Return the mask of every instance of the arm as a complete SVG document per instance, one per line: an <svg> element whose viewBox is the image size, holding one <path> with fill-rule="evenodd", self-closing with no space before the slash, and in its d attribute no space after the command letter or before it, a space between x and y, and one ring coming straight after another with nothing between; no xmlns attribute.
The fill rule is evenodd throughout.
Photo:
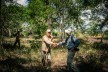
<svg viewBox="0 0 108 72"><path fill-rule="evenodd" d="M66 44L67 40L67 38L63 41L58 43L58 45L62 46L62 45Z"/></svg>

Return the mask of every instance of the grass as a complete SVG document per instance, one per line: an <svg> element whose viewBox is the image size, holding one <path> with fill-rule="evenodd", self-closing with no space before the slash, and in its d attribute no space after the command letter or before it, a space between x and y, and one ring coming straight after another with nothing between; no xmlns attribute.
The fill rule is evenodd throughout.
<svg viewBox="0 0 108 72"><path fill-rule="evenodd" d="M15 47L17 48L11 49L11 47L9 48L0 48L0 72L25 72L23 71L28 72L43 72L47 71L43 66L42 68L41 59L41 55L40 42L35 42L35 40L33 39L29 39L29 40L22 39L22 44L21 48ZM99 45L97 42L96 45L93 41L92 43L86 40L81 40L82 44L80 46L80 51L76 53L74 60L74 63L78 66L81 71L82 72L108 72L108 50L107 50L108 48L104 49L103 50L104 43L100 45L103 45L103 46L99 46ZM67 50L68 49L60 47L56 48L52 47L52 54L51 52L52 58L52 62L51 69L52 67L52 72L65 72L67 71L66 68ZM8 40L9 41L12 39ZM24 40L24 43L23 41Z"/></svg>

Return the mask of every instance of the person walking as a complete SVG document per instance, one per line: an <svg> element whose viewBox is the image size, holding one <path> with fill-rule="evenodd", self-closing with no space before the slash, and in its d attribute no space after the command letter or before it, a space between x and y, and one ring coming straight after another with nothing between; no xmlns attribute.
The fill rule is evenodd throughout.
<svg viewBox="0 0 108 72"><path fill-rule="evenodd" d="M16 34L15 33L16 38L15 42L13 46L13 47L17 47L16 46L17 43L20 49L20 31L18 30Z"/></svg>
<svg viewBox="0 0 108 72"><path fill-rule="evenodd" d="M65 44L66 44L66 46L68 50L67 61L67 65L69 72L73 72L72 71L76 72L80 72L78 68L77 69L77 65L76 67L74 63L73 64L73 59L75 54L78 49L77 50L78 42L76 45L75 42L76 39L72 33L71 35L72 30L70 29L66 29L68 30L65 30L66 35L67 33L67 38L63 41L58 43L59 46L61 46Z"/></svg>

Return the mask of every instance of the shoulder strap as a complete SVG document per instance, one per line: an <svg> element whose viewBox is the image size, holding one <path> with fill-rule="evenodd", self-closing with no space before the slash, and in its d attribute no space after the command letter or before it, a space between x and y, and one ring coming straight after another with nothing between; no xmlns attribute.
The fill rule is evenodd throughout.
<svg viewBox="0 0 108 72"><path fill-rule="evenodd" d="M73 40L74 35L69 36L71 37L71 41L75 44L74 38Z"/></svg>

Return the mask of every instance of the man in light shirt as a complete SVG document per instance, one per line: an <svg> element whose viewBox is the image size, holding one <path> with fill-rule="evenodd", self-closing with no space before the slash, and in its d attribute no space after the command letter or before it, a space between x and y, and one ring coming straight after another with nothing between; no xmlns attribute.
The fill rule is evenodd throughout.
<svg viewBox="0 0 108 72"><path fill-rule="evenodd" d="M43 66L45 66L50 67L51 65L51 47L52 45L55 46L58 44L56 43L55 43L52 41L53 37L51 34L51 29L47 29L46 33L42 38L42 62ZM46 64L45 60L47 56L47 64Z"/></svg>

